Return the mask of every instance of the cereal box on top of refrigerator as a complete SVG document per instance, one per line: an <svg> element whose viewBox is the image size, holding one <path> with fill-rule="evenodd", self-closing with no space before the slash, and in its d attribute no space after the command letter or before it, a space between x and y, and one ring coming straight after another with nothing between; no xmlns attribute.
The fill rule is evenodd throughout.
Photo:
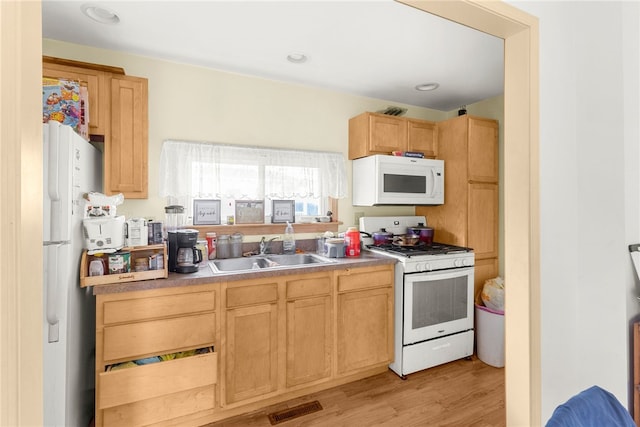
<svg viewBox="0 0 640 427"><path fill-rule="evenodd" d="M86 86L77 81L45 77L43 80L43 123L53 120L72 127L79 135L88 140L89 139L88 128L88 94L86 90Z"/></svg>

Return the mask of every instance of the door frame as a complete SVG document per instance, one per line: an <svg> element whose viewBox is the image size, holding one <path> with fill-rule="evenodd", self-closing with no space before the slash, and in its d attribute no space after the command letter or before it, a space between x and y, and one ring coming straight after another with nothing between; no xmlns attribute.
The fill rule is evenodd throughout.
<svg viewBox="0 0 640 427"><path fill-rule="evenodd" d="M505 318L505 393L507 425L541 425L540 285L539 232L539 64L538 19L505 3L474 0L448 1L396 0L413 7L503 39L505 51L504 118L504 178L505 278L511 284L505 296L506 313Z"/></svg>

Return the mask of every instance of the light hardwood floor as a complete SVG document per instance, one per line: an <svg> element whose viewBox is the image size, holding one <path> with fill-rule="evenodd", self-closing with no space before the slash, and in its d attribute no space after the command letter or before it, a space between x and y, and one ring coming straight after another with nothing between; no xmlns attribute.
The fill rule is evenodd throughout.
<svg viewBox="0 0 640 427"><path fill-rule="evenodd" d="M233 426L254 427L271 426L267 414L318 399L324 410L284 422L276 425L285 427L296 426L385 426L394 427L415 426L498 427L505 426L504 369L493 368L474 357L470 361L463 359L412 374L404 381L391 371L362 380L316 393L212 424L206 427Z"/></svg>

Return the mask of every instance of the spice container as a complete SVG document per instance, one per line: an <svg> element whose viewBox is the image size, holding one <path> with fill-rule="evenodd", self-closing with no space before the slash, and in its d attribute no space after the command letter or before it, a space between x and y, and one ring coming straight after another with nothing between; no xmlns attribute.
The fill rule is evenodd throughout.
<svg viewBox="0 0 640 427"><path fill-rule="evenodd" d="M135 266L134 267L134 271L138 272L143 271L148 271L149 269L149 263L148 258L144 257L139 257L141 258L136 258L134 262Z"/></svg>
<svg viewBox="0 0 640 427"><path fill-rule="evenodd" d="M216 255L217 258L222 259L229 258L231 255L231 245L229 239L229 235L220 235L217 240Z"/></svg>
<svg viewBox="0 0 640 427"><path fill-rule="evenodd" d="M88 276L101 276L108 273L107 267L107 263L105 257L101 254L95 254L90 257Z"/></svg>
<svg viewBox="0 0 640 427"><path fill-rule="evenodd" d="M109 274L114 274L127 273L131 271L130 256L130 251L119 251L109 255L108 260L108 264Z"/></svg>
<svg viewBox="0 0 640 427"><path fill-rule="evenodd" d="M234 233L231 237L230 242L231 240L231 257L233 258L237 258L242 257L242 245L243 235L240 233Z"/></svg>

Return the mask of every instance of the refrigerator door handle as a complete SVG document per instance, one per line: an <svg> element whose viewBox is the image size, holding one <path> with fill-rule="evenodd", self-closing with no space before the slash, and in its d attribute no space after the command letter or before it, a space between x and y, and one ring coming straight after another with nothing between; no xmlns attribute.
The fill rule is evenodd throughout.
<svg viewBox="0 0 640 427"><path fill-rule="evenodd" d="M60 161L59 136L57 131L57 127L53 127L50 123L45 129L48 135L49 152L47 160L48 162L48 178L47 180L48 186L47 190L51 201L56 201L60 200L60 184L59 180L60 174Z"/></svg>
<svg viewBox="0 0 640 427"><path fill-rule="evenodd" d="M63 279L61 276L64 270L59 267L59 254L62 244L45 246L45 263L46 267L44 276L45 310L45 315L48 325L48 342L57 342L59 339L59 297L60 292L59 285Z"/></svg>

